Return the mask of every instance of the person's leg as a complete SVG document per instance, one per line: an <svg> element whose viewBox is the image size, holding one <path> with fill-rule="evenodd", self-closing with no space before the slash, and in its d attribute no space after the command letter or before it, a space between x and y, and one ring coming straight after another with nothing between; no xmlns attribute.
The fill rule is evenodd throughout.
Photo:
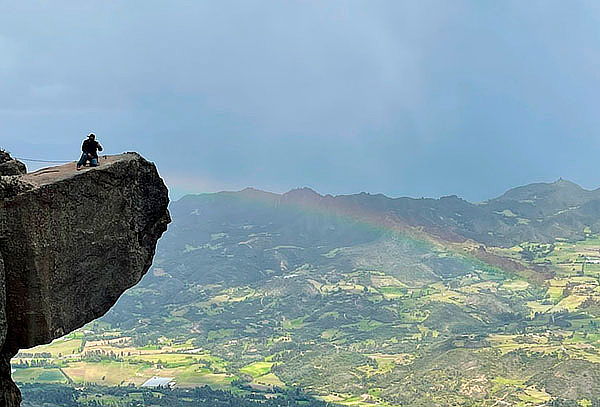
<svg viewBox="0 0 600 407"><path fill-rule="evenodd" d="M84 152L81 156L81 157L77 164L77 168L84 166L87 160L87 154L85 153Z"/></svg>
<svg viewBox="0 0 600 407"><path fill-rule="evenodd" d="M98 165L98 160L97 158L93 158L91 159L90 160L90 167L97 167Z"/></svg>

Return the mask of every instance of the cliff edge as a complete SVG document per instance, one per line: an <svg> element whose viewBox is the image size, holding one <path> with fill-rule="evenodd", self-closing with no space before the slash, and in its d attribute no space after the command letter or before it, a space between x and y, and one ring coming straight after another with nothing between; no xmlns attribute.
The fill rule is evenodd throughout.
<svg viewBox="0 0 600 407"><path fill-rule="evenodd" d="M0 151L0 406L15 407L20 405L20 392L11 379L10 360L20 349L48 343L105 314L124 291L137 283L150 267L158 240L170 221L168 210L168 192L154 165L134 152L103 158L99 167L76 171L75 162L26 174L23 164Z"/></svg>

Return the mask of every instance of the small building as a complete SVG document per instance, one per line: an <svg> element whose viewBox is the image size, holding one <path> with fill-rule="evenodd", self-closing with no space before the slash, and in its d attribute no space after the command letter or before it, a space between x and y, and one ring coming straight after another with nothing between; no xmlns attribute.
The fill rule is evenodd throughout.
<svg viewBox="0 0 600 407"><path fill-rule="evenodd" d="M176 383L173 378L155 376L143 383L141 387L145 388L162 389L173 389Z"/></svg>

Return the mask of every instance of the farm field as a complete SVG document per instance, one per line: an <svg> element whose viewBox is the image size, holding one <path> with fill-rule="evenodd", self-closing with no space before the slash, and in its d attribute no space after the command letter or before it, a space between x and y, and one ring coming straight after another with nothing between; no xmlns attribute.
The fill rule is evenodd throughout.
<svg viewBox="0 0 600 407"><path fill-rule="evenodd" d="M112 339L100 340L95 336L89 341L79 338L89 336L92 332L86 329L55 341L51 344L42 346L23 352L16 356L13 362L15 380L23 382L92 384L107 386L140 386L147 380L155 376L174 377L179 387L193 387L208 385L217 388L226 388L238 377L227 372L227 363L221 359L205 353L199 353L189 344L137 347L131 346L131 337L114 337L118 332L107 332ZM65 348L71 351L64 355Z"/></svg>
<svg viewBox="0 0 600 407"><path fill-rule="evenodd" d="M386 395L384 390L399 370L414 371L430 357L424 349L450 342L450 351L468 353L468 358L480 364L494 354L509 359L535 356L557 361L567 358L600 366L599 316L585 307L598 301L598 279L592 274L564 270L563 263L579 264L582 253L589 252L591 242L574 242L570 248L564 242L561 257L550 254L536 259L557 267L557 274L541 286L516 276L507 277L501 280L484 280L477 271L470 275L458 274L451 284L432 283L415 287L383 273L357 270L333 283L320 282L313 275L310 284L324 296L329 296L328 308L313 314L282 318L265 338L261 332L274 316L247 317L243 336L233 320L201 335L180 335L176 338L159 337L144 343L131 331L122 331L105 322L93 323L51 344L24 351L13 360L16 380L25 383L52 383L137 387L154 376L173 378L178 388L193 388L207 385L215 389L226 389L242 394L246 392L272 393L299 386L325 401L348 406L397 406ZM437 323L435 330L429 321L447 306L459 310L471 303L475 295L490 295L491 292L513 300L521 306L526 318L505 323L500 330L473 329L469 334L453 334ZM492 390L487 397L490 402L500 397L513 400L514 406L535 406L553 397L539 386L525 385L535 374L506 371L486 372ZM213 315L214 321L224 316L226 307L257 307L257 300L264 304L270 298L255 287L221 288L216 286L214 295L197 306L220 310ZM316 377L319 370L325 375L335 374L362 378L368 383L359 395L351 389L335 391L336 383L305 382L307 377ZM348 317L347 298L377 305L394 317L386 321L376 314ZM478 324L488 316L480 311L461 314L462 323ZM304 355L293 355L292 348L308 349L317 346L322 353L303 351ZM189 307L171 309L170 315L187 315ZM342 347L356 350L336 358L335 351ZM478 384L466 380L460 385L474 392ZM320 328L323 318L336 328ZM450 352L439 356L454 360ZM251 293L239 298L238 292ZM205 318L204 325L212 326Z"/></svg>

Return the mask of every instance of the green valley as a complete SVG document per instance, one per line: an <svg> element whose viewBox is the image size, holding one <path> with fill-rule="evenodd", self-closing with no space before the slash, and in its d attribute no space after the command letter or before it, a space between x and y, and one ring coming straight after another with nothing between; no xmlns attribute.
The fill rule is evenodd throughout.
<svg viewBox="0 0 600 407"><path fill-rule="evenodd" d="M208 386L242 395L281 397L298 389L318 401L349 406L573 406L598 405L600 396L600 243L595 190L573 194L573 184L562 182L520 188L483 204L472 204L455 197L427 200L390 199L380 195L322 196L304 188L280 196L255 190L185 197L171 206L174 223L160 245L154 266L139 285L129 290L106 316L49 345L23 351L12 360L16 382L57 384L75 387L96 386L137 388L154 376L172 378L179 390Z"/></svg>

